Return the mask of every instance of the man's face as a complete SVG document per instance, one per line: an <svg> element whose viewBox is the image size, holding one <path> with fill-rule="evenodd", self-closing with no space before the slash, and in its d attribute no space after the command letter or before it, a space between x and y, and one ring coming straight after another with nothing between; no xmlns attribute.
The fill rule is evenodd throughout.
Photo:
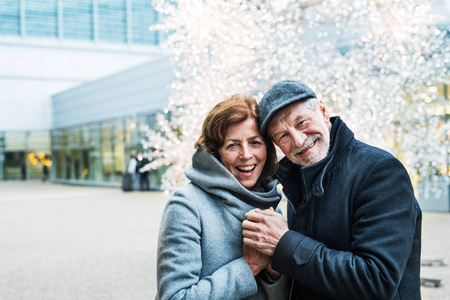
<svg viewBox="0 0 450 300"><path fill-rule="evenodd" d="M294 163L302 166L306 166L314 164L325 158L329 151L331 125L330 118L326 109L322 102L318 100L318 107L317 111L306 106L301 102L294 103L284 108L275 115L268 125L268 132L274 142L290 160Z"/></svg>

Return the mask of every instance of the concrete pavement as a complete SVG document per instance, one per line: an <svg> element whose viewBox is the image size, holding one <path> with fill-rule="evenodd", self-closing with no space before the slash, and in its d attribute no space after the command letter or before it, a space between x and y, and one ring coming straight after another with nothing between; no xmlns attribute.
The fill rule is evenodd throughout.
<svg viewBox="0 0 450 300"><path fill-rule="evenodd" d="M167 198L160 192L125 192L116 188L89 187L62 185L47 183L12 183L0 183L0 300L7 300L116 300L134 300L153 299L156 294L156 245L160 218Z"/></svg>
<svg viewBox="0 0 450 300"><path fill-rule="evenodd" d="M0 182L0 300L136 300L153 299L156 293L156 248L159 223L163 209L168 197L161 192L125 192L116 188L74 186L37 182ZM422 287L423 300L437 300L450 299L450 213L424 213L422 259L442 259L448 266L422 267L422 277L442 279L442 288Z"/></svg>
<svg viewBox="0 0 450 300"><path fill-rule="evenodd" d="M437 288L429 287L422 287L422 294L423 300L446 300L450 299L450 213L441 213L423 212L422 233L422 263L426 262L428 260L442 260L446 266L433 265L435 266L426 266L422 265L421 270L421 278L441 279L441 287Z"/></svg>

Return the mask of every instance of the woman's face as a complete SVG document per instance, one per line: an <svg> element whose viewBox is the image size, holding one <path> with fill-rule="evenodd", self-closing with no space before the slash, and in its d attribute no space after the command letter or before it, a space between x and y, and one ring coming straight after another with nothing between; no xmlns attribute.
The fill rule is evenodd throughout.
<svg viewBox="0 0 450 300"><path fill-rule="evenodd" d="M257 123L254 119L250 118L242 122L230 125L227 130L225 137L223 146L219 150L219 154L221 162L236 178L242 185L248 189L252 188L258 180L262 172L266 160L267 154L266 145L258 129Z"/></svg>

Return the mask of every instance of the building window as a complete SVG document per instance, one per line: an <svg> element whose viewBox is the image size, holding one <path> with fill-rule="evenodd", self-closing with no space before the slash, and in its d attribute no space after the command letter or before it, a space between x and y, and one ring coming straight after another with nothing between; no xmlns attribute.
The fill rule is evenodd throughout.
<svg viewBox="0 0 450 300"><path fill-rule="evenodd" d="M26 145L27 133L25 132L6 132L4 133L5 139L5 151L11 151L24 150L26 149Z"/></svg>
<svg viewBox="0 0 450 300"><path fill-rule="evenodd" d="M101 41L114 42L127 43L127 27L126 0L98 0L98 14L99 40Z"/></svg>
<svg viewBox="0 0 450 300"><path fill-rule="evenodd" d="M150 0L43 0L39 1L31 0L0 0L0 35L7 35L39 37L57 38L82 41L99 41L115 43L122 43L156 45L160 43L161 32L149 31L148 27L158 22L159 14L153 7Z"/></svg>
<svg viewBox="0 0 450 300"><path fill-rule="evenodd" d="M52 164L50 135L49 131L22 131L18 132L0 132L0 180L47 180ZM43 177L45 172L48 176Z"/></svg>
<svg viewBox="0 0 450 300"><path fill-rule="evenodd" d="M20 1L14 0L8 0L4 1L1 1L0 10L0 35L20 35Z"/></svg>
<svg viewBox="0 0 450 300"><path fill-rule="evenodd" d="M117 182L121 182L121 178L122 174L125 170L124 171L125 164L124 155L125 151L124 144L122 143L116 143L113 145L114 173L114 177L113 181ZM125 162L128 163L128 161Z"/></svg>
<svg viewBox="0 0 450 300"><path fill-rule="evenodd" d="M155 31L149 31L148 27L158 22L158 14L151 4L151 1L132 1L132 34L133 38L132 39L133 43L140 44L155 44L155 45L159 43L159 32Z"/></svg>
<svg viewBox="0 0 450 300"><path fill-rule="evenodd" d="M43 0L39 1L25 0L26 32L26 36L52 37L58 37L58 0Z"/></svg>
<svg viewBox="0 0 450 300"><path fill-rule="evenodd" d="M97 122L75 126L68 128L56 129L52 130L54 180L65 182L80 182L103 185L120 186L123 173L127 171L130 158L140 151L151 151L151 149L142 149L141 140L145 135L148 128L156 128L156 113L148 113ZM150 171L149 180L152 188L160 187L161 183L161 177L165 168Z"/></svg>
<svg viewBox="0 0 450 300"><path fill-rule="evenodd" d="M51 143L50 132L48 131L32 131L28 133L27 146L27 157L28 179L35 180L43 179L44 167L48 168L46 172L50 172L52 163L51 152L50 147Z"/></svg>
<svg viewBox="0 0 450 300"><path fill-rule="evenodd" d="M62 4L63 18L64 38L68 39L79 40L94 40L93 17L93 0L64 0Z"/></svg>

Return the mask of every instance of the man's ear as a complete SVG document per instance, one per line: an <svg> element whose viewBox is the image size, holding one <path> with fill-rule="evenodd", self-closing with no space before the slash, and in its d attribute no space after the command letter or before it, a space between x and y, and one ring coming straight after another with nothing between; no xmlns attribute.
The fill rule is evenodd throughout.
<svg viewBox="0 0 450 300"><path fill-rule="evenodd" d="M330 116L326 107L320 99L319 101L319 109L326 123L329 123L330 121Z"/></svg>

